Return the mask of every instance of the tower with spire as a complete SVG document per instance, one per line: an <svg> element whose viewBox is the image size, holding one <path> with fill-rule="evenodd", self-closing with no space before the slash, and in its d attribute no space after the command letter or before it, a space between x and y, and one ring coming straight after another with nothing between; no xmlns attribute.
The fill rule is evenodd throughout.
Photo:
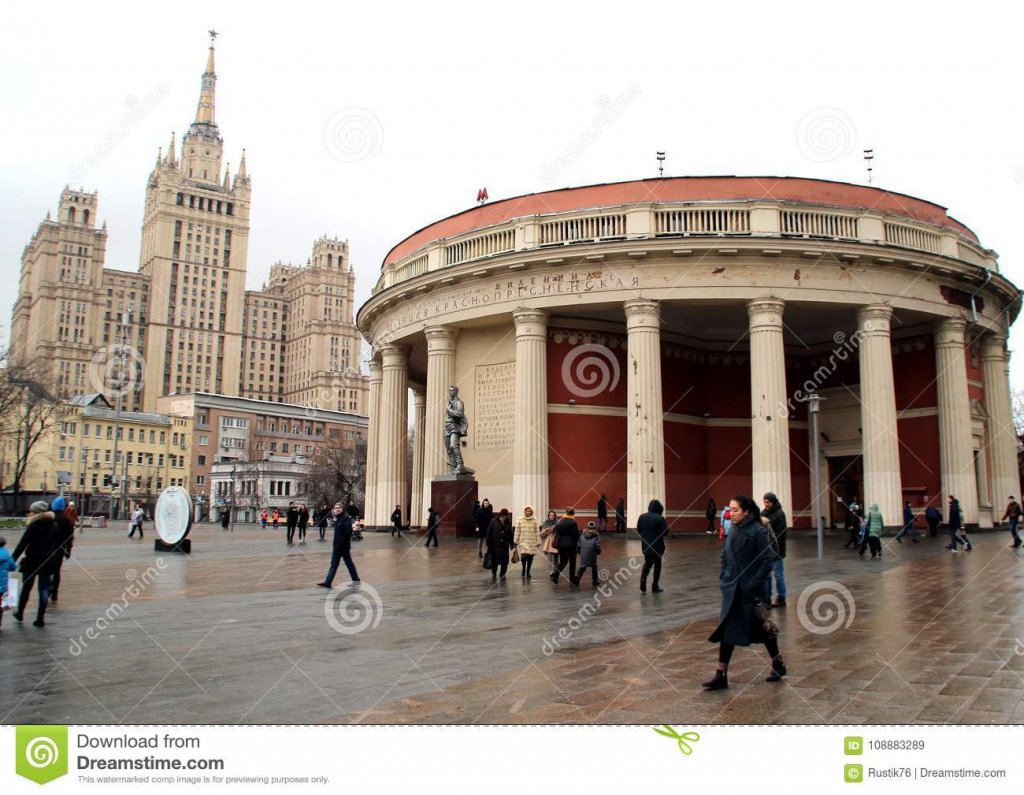
<svg viewBox="0 0 1024 795"><path fill-rule="evenodd" d="M251 183L243 150L234 176L230 164L224 165L224 142L216 121L215 31L210 31L210 41L195 116L178 147L173 131L165 156L161 151L147 182L139 271L149 277L151 314L145 354L146 366L143 406L150 411L160 395L204 391L228 395L238 395L242 327L251 199Z"/></svg>

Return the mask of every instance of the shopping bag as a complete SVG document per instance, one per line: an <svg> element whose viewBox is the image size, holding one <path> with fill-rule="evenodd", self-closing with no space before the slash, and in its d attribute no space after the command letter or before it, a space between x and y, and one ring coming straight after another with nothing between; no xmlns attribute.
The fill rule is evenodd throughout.
<svg viewBox="0 0 1024 795"><path fill-rule="evenodd" d="M8 576L8 591L3 595L2 604L0 604L0 609L9 610L16 610L20 593L21 583L20 576L13 573Z"/></svg>

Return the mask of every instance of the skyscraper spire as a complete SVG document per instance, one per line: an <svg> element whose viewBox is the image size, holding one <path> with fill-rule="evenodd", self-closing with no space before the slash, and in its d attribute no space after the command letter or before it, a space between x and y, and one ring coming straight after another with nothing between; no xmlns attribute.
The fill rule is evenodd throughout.
<svg viewBox="0 0 1024 795"><path fill-rule="evenodd" d="M170 166L175 165L175 154L176 150L175 135L173 131L171 133L170 142L165 163Z"/></svg>
<svg viewBox="0 0 1024 795"><path fill-rule="evenodd" d="M206 68L202 77L201 92L193 128L197 125L208 125L216 128L215 115L215 85L216 81L214 55L214 42L217 35L216 31L210 30L211 37Z"/></svg>
<svg viewBox="0 0 1024 795"><path fill-rule="evenodd" d="M245 149L243 149L238 173L238 178L243 179L243 180L247 178L246 161L246 154Z"/></svg>
<svg viewBox="0 0 1024 795"><path fill-rule="evenodd" d="M230 183L230 163L228 163L224 173L223 188L225 191L229 191L231 186Z"/></svg>

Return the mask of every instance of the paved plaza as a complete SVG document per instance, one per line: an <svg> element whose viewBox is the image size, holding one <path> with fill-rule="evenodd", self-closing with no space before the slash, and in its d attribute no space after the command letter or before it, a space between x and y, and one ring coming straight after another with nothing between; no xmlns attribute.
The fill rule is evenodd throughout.
<svg viewBox="0 0 1024 795"><path fill-rule="evenodd" d="M149 531L144 542L128 541L120 529L86 530L65 565L59 605L48 610L46 628L31 627L34 596L23 625L6 612L0 633L0 716L4 723L676 723L1024 723L1024 569L1005 532L978 533L973 553L947 553L945 536L897 546L889 537L881 562L870 562L843 548L840 535L827 537L827 561L819 564L812 535L792 536L786 565L790 594L788 609L777 612L789 675L784 684L765 684L768 666L764 647L736 650L727 691L704 694L699 685L713 673L717 648L706 641L719 616L718 541L711 537L672 539L666 557L662 594L639 594L639 541L605 537L601 563L611 575L599 594L589 586L552 585L539 558L532 582L522 582L517 566L497 585L479 565L475 541L445 541L435 550L374 533L354 546L354 557L366 587L357 595L345 590L344 566L332 592L315 587L329 565L330 541L285 547L284 532L239 525L232 533L205 524L194 529L192 557L154 553ZM11 549L20 531L7 530Z"/></svg>

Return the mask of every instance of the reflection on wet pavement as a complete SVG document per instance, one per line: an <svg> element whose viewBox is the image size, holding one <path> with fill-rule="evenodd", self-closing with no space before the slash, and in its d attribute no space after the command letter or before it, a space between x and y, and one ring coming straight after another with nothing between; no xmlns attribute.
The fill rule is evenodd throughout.
<svg viewBox="0 0 1024 795"><path fill-rule="evenodd" d="M551 583L539 558L532 581L524 582L516 565L496 584L480 566L474 541L450 542L428 552L411 539L369 534L353 551L365 588L350 592L343 569L332 592L315 587L329 565L330 541L285 547L283 533L237 526L233 534L200 525L191 557L154 554L149 536L141 544L112 529L85 531L65 565L59 605L48 611L45 629L19 624L6 612L0 634L0 715L5 723L407 723L1024 723L1024 572L1004 533L978 534L974 553L948 553L941 537L915 545L887 543L882 561L870 562L843 548L840 536L827 539L827 560L819 564L811 536L792 538L786 565L790 604L776 614L790 675L783 684L766 684L768 665L763 647L736 650L727 691L703 693L699 684L713 672L717 649L706 641L719 612L719 542L707 537L671 541L663 574L664 594L639 594L639 542L606 537L601 562L609 577L599 589Z"/></svg>

